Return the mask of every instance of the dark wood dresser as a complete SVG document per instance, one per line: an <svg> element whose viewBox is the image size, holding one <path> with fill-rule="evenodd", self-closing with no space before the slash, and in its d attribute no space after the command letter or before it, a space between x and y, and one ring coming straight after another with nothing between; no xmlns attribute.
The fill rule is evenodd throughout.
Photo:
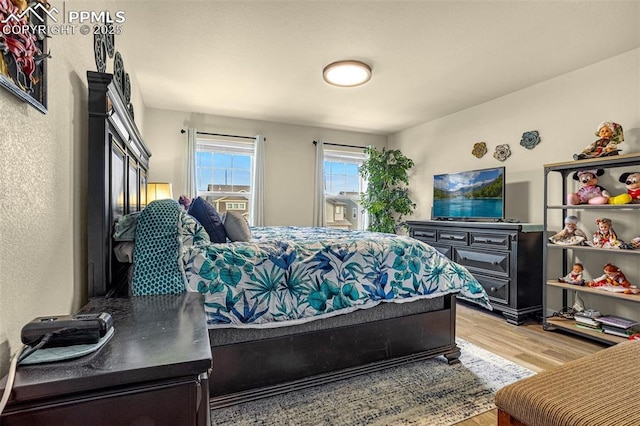
<svg viewBox="0 0 640 426"><path fill-rule="evenodd" d="M434 247L450 259L467 268L483 287L488 294L492 307L503 314L509 323L521 325L527 317L542 312L542 262L543 238L541 225L514 223L435 221L408 221L411 236Z"/></svg>
<svg viewBox="0 0 640 426"><path fill-rule="evenodd" d="M194 292L178 295L149 296L129 298L94 299L82 309L80 313L95 312L109 312L113 318L115 333L105 345L94 353L72 360L18 367L13 393L1 419L2 426L21 425L204 425L210 424L208 374L212 364L212 360L202 296ZM4 388L6 379L0 381L0 395Z"/></svg>

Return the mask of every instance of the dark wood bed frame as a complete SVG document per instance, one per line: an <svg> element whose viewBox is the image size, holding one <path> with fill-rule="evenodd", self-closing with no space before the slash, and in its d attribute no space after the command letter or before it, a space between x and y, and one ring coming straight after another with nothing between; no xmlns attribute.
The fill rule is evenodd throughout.
<svg viewBox="0 0 640 426"><path fill-rule="evenodd" d="M284 336L259 338L243 342L217 346L212 344L213 370L210 379L211 406L226 406L249 400L333 381L405 363L442 355L451 363L457 362L460 352L455 342L456 299L453 293L443 297L438 309L390 318L308 332L292 332ZM88 72L89 95L88 204L88 297L122 297L128 294L127 265L120 264L114 258L112 234L114 221L121 215L144 209L150 152L143 140L111 74ZM213 343L215 334L223 331L210 329L209 334Z"/></svg>

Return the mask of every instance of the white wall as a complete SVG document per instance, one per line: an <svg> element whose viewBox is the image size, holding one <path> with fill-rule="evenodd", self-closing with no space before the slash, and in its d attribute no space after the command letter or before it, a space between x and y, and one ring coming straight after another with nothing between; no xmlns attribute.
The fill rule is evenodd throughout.
<svg viewBox="0 0 640 426"><path fill-rule="evenodd" d="M411 193L419 205L414 218L429 218L432 204L432 180L434 174L506 165L507 199L506 216L523 221L542 222L542 189L543 164L572 160L572 154L580 151L587 145L597 139L594 134L599 123L605 120L612 120L622 124L625 134L625 142L619 146L625 153L640 152L640 48L610 59L440 119L411 128L389 137L389 148L399 148L417 163L411 179ZM542 141L535 149L529 151L518 144L524 131L539 130ZM512 154L504 163L491 156L498 144L509 144ZM479 160L471 154L474 142L486 141L489 152Z"/></svg>
<svg viewBox="0 0 640 426"><path fill-rule="evenodd" d="M320 139L329 142L361 146L373 145L379 147L385 146L386 136L276 123L163 110L149 108L146 113L145 130L145 140L152 153L149 180L154 181L167 181L173 183L174 198L185 192L185 158L186 134L181 134L179 130L193 127L203 132L250 136L260 134L266 136L265 183L265 219L266 225L312 226L315 148L311 141Z"/></svg>
<svg viewBox="0 0 640 426"><path fill-rule="evenodd" d="M389 138L389 148L399 148L417 163L410 181L410 191L418 206L413 219L430 219L433 192L432 181L435 174L505 165L506 169L506 217L526 222L543 223L543 164L572 161L572 156L597 139L594 134L600 122L610 120L620 123L624 128L625 141L619 145L623 154L640 152L640 48L474 107L398 133ZM640 234L639 221L621 217L614 229L628 239ZM614 194L626 192L624 186L617 181L620 171L605 174L599 183ZM635 284L640 284L640 266L627 255L619 264ZM524 131L539 130L542 141L532 151L518 145ZM560 179L554 175L549 190L551 204L561 204ZM498 144L509 144L512 154L504 163L494 159L492 155ZM585 266L591 277L601 275L605 259L600 256ZM485 140L489 152L479 160L471 154L474 143ZM594 215L585 214L580 227L589 234L595 232ZM640 318L636 305L622 303L620 314ZM551 225L560 230L562 217L558 214Z"/></svg>
<svg viewBox="0 0 640 426"><path fill-rule="evenodd" d="M93 35L55 35L50 38L48 47L52 57L48 62L48 111L46 115L19 100L4 89L0 87L0 211L0 325L0 378L6 373L9 345L12 352L18 349L20 342L20 331L23 325L37 316L69 314L78 310L86 301L86 151L88 128L86 70L96 70L93 54ZM138 90L135 75L126 66L127 56L121 36L116 36L116 50L122 51L126 69L132 77L133 101L136 108L138 125L144 120L144 106ZM92 10L115 10L109 2L94 2L90 4ZM67 10L87 10L87 3L66 1ZM111 60L107 72L113 70Z"/></svg>

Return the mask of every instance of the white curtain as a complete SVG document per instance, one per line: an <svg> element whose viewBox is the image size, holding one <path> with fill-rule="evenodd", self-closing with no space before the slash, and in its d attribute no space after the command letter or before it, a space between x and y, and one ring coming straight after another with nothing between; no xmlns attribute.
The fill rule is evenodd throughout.
<svg viewBox="0 0 640 426"><path fill-rule="evenodd" d="M370 223L370 216L368 212L369 211L364 210L362 213L362 224L360 228L360 230L368 230ZM362 192L366 194L368 186L368 181L364 180L362 183ZM367 152L365 150L365 158L364 160L365 162L369 160L369 156ZM363 210L362 206L358 205L359 209ZM372 145L367 146L372 148Z"/></svg>
<svg viewBox="0 0 640 426"><path fill-rule="evenodd" d="M316 144L315 179L313 214L313 226L318 227L326 227L325 206L324 169L324 148L322 140L318 140Z"/></svg>
<svg viewBox="0 0 640 426"><path fill-rule="evenodd" d="M254 226L265 226L264 213L264 192L265 146L265 137L261 135L257 135L255 139L254 154L253 180L251 189L252 195L250 206L250 212L251 224Z"/></svg>
<svg viewBox="0 0 640 426"><path fill-rule="evenodd" d="M186 164L186 195L193 199L197 196L196 177L196 158L197 136L197 132L195 128L188 128L187 133Z"/></svg>

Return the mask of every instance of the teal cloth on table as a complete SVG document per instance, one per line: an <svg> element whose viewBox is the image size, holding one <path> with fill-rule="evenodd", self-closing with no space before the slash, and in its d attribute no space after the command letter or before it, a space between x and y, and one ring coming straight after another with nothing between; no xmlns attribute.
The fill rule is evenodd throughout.
<svg viewBox="0 0 640 426"><path fill-rule="evenodd" d="M178 227L182 207L173 199L153 201L142 211L138 219L136 230L132 292L134 296L166 294L176 294L185 292L185 280L180 264L180 243Z"/></svg>

